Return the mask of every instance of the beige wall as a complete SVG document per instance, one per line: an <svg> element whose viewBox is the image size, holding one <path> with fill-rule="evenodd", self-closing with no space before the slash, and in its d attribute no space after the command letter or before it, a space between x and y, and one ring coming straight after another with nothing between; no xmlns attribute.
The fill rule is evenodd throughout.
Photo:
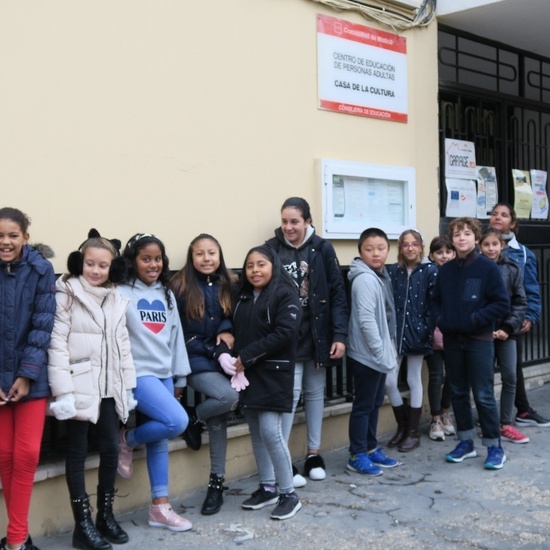
<svg viewBox="0 0 550 550"><path fill-rule="evenodd" d="M438 181L436 25L406 32L409 67L409 123L401 124L317 110L316 13L340 14L308 0L211 0L207 2L135 0L131 2L58 0L54 2L27 1L3 3L0 12L0 121L0 179L3 190L2 205L18 206L32 216L31 240L50 243L56 251L55 271L63 270L67 254L83 241L89 228L95 226L106 236L126 239L136 231L153 232L165 241L173 268L181 267L189 241L200 232L209 232L220 238L229 266L241 266L246 249L270 237L278 222L280 204L289 195L302 195L311 202L314 221L321 222L320 185L316 178L314 160L323 157L373 163L413 166L417 169L417 224L427 240L438 232ZM355 252L355 241L336 241L341 264L348 264ZM356 14L348 13L340 17L376 27Z"/></svg>

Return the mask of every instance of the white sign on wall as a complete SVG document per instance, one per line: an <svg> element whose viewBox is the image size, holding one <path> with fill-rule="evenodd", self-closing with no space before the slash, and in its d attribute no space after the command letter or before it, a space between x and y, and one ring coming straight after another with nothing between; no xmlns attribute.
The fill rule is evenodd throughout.
<svg viewBox="0 0 550 550"><path fill-rule="evenodd" d="M397 35L325 15L317 15L318 86L319 108L349 114L401 122L407 122L408 112L408 93L406 39Z"/></svg>
<svg viewBox="0 0 550 550"><path fill-rule="evenodd" d="M445 178L472 179L476 179L477 177L475 146L474 142L445 138Z"/></svg>
<svg viewBox="0 0 550 550"><path fill-rule="evenodd" d="M415 177L415 169L411 167L381 165L331 159L320 159L318 165L321 177L324 219L322 237L333 239L357 239L364 229L375 226L383 229L390 238L398 238L403 231L416 226Z"/></svg>

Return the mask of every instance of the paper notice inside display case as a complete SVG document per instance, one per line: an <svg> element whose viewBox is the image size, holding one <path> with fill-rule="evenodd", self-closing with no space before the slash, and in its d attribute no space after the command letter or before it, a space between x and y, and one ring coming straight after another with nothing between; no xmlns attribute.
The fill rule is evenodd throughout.
<svg viewBox="0 0 550 550"><path fill-rule="evenodd" d="M532 205L532 190L531 186L530 175L528 171L516 169L512 169L512 175L514 187L514 208L519 219L529 219Z"/></svg>
<svg viewBox="0 0 550 550"><path fill-rule="evenodd" d="M530 170L533 197L532 195L531 219L547 220L549 213L548 196L546 191L547 181L547 172L534 169Z"/></svg>
<svg viewBox="0 0 550 550"><path fill-rule="evenodd" d="M415 170L411 167L388 166L327 159L320 159L319 164L322 180L324 221L323 226L323 236L332 239L356 239L364 229L375 226L384 230L390 238L397 238L403 231L416 225L415 206Z"/></svg>
<svg viewBox="0 0 550 550"><path fill-rule="evenodd" d="M448 217L461 217L465 216L472 217L476 217L477 208L476 207L476 185L473 180L451 179L446 179L447 199L445 215Z"/></svg>

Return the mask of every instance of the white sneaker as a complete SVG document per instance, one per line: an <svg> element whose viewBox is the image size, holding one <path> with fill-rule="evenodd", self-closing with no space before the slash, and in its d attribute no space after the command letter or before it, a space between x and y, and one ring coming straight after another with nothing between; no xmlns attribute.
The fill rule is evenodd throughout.
<svg viewBox="0 0 550 550"><path fill-rule="evenodd" d="M299 488L303 487L307 484L307 480L299 473L293 476L293 487L295 488Z"/></svg>
<svg viewBox="0 0 550 550"><path fill-rule="evenodd" d="M326 477L325 464L323 458L319 455L312 454L307 457L304 466L304 471L307 476L312 480L318 481L319 480L324 480Z"/></svg>
<svg viewBox="0 0 550 550"><path fill-rule="evenodd" d="M295 488L299 488L304 487L307 483L307 481L304 476L301 475L296 467L293 464L292 468L293 472L293 487Z"/></svg>
<svg viewBox="0 0 550 550"><path fill-rule="evenodd" d="M441 421L439 419L434 421L434 420L430 423L429 434L429 439L436 441L445 441L445 436L444 427Z"/></svg>
<svg viewBox="0 0 550 550"><path fill-rule="evenodd" d="M441 419L443 426L443 428L445 435L456 435L456 432L455 427L451 418L449 414L447 413L442 415L441 414Z"/></svg>

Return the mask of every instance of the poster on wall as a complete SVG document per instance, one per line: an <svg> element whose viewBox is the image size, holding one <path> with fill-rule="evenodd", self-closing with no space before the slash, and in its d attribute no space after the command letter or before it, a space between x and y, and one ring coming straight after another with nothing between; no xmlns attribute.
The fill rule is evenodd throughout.
<svg viewBox="0 0 550 550"><path fill-rule="evenodd" d="M319 14L317 18L317 52L319 109L354 115L407 123L408 113L408 92L406 39L398 35L333 17Z"/></svg>
<svg viewBox="0 0 550 550"><path fill-rule="evenodd" d="M528 171L516 169L512 169L512 174L514 189L514 208L518 218L525 219L529 219L532 205L532 190L530 180L530 175Z"/></svg>
<svg viewBox="0 0 550 550"><path fill-rule="evenodd" d="M446 211L445 215L448 217L461 217L463 216L476 217L477 209L476 185L474 180L456 179L446 179L447 197Z"/></svg>
<svg viewBox="0 0 550 550"><path fill-rule="evenodd" d="M445 178L453 178L475 180L478 175L476 165L475 145L474 142L445 138Z"/></svg>
<svg viewBox="0 0 550 550"><path fill-rule="evenodd" d="M482 219L486 219L490 218L492 211L498 200L498 194L496 172L494 167L479 166L481 167L477 167L477 218Z"/></svg>
<svg viewBox="0 0 550 550"><path fill-rule="evenodd" d="M532 194L531 219L547 220L549 215L548 198L546 190L547 178L547 172L533 169L530 172L532 187Z"/></svg>

